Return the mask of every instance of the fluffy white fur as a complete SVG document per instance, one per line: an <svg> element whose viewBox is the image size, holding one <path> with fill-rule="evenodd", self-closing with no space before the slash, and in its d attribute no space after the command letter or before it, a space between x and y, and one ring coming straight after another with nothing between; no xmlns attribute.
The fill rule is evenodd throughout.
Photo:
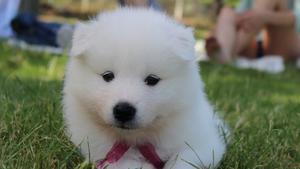
<svg viewBox="0 0 300 169"><path fill-rule="evenodd" d="M204 86L199 76L198 66L195 60L194 44L195 42L192 30L177 23L162 13L147 9L136 9L125 8L110 12L106 12L90 22L81 24L75 32L72 45L70 61L67 67L64 89L64 114L66 125L72 141L80 147L83 155L93 161L103 159L116 140L123 139L134 145L147 141L154 144L159 155L163 159L168 161L164 169L191 169L195 168L186 162L190 162L203 168L217 166L225 151L226 147L222 134L219 129L221 122L216 116L204 92ZM132 103L137 109L137 123L138 129L126 130L114 127L114 122L112 110L114 105L120 101L126 101ZM117 163L109 166L109 168L122 169L134 168L153 169L151 165L147 163L135 149L131 148ZM145 84L144 79L150 74L155 74L163 79L155 86L151 87ZM109 82L105 82L99 74L109 70L114 72L116 78Z"/></svg>

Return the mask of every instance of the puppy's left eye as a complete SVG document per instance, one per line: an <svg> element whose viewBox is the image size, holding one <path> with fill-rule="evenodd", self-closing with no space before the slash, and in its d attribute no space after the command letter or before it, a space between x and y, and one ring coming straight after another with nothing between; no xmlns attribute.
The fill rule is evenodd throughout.
<svg viewBox="0 0 300 169"><path fill-rule="evenodd" d="M114 73L110 71L107 71L102 74L101 75L106 82L110 82L111 81L115 78Z"/></svg>
<svg viewBox="0 0 300 169"><path fill-rule="evenodd" d="M144 83L145 81L146 85L150 86L154 86L161 80L158 76L154 75L150 74L152 75L149 75L145 78Z"/></svg>

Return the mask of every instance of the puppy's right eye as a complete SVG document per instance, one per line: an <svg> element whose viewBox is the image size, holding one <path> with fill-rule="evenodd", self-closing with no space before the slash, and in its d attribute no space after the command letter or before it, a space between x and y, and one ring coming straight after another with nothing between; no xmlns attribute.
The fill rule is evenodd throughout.
<svg viewBox="0 0 300 169"><path fill-rule="evenodd" d="M107 71L102 74L100 75L103 77L104 81L109 82L113 80L115 76L114 77L114 73L110 71Z"/></svg>
<svg viewBox="0 0 300 169"><path fill-rule="evenodd" d="M146 84L146 85L150 86L154 86L161 80L158 76L154 75L150 74L152 75L148 75L144 81Z"/></svg>

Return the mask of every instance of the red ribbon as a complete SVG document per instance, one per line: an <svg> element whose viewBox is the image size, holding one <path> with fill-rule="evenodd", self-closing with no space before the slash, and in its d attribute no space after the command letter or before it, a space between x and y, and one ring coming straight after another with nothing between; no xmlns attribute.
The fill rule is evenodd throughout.
<svg viewBox="0 0 300 169"><path fill-rule="evenodd" d="M104 159L97 163L97 169L102 169L107 165L114 163L121 159L125 153L129 150L130 146L125 142L116 142L107 154L105 158L106 159ZM137 147L139 151L147 161L151 164L157 169L163 169L165 163L158 155L155 150L155 147L150 143L145 143L141 145L138 145Z"/></svg>
<svg viewBox="0 0 300 169"><path fill-rule="evenodd" d="M157 169L162 169L164 167L165 163L158 155L155 150L155 147L150 143L145 143L145 144L138 146L139 151L149 163L150 163Z"/></svg>

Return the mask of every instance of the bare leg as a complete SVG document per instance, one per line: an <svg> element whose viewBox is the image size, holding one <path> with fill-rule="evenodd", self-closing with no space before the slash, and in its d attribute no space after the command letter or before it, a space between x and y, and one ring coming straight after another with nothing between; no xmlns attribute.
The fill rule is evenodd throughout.
<svg viewBox="0 0 300 169"><path fill-rule="evenodd" d="M223 8L218 19L215 32L216 39L219 45L221 50L220 52L221 52L219 60L223 63L227 63L231 61L233 56L235 52L236 41L237 37L236 14L231 8L230 8L224 7L226 8Z"/></svg>
<svg viewBox="0 0 300 169"><path fill-rule="evenodd" d="M237 18L240 16L236 12L229 8L223 8L218 19L214 34L214 38L207 39L207 42L214 42L214 45L206 45L207 49L211 47L216 48L217 46L220 50L220 53L217 59L222 63L227 63L231 61L236 55L241 55L252 58L256 56L256 48L255 37L261 29L266 29L266 36L264 40L264 45L266 54L273 54L280 55L288 59L292 59L296 57L300 58L300 41L296 32L294 26L286 27L288 26L266 25L252 32L246 32L237 25ZM253 9L258 10L275 10L275 6L277 12L284 11L288 11L286 1L276 0L256 0ZM206 50L209 52L211 50Z"/></svg>
<svg viewBox="0 0 300 169"><path fill-rule="evenodd" d="M265 25L266 35L264 41L267 42L265 46L266 53L270 55L279 55L283 57L288 60L291 59L293 60L300 56L300 43L299 36L297 33L295 28L295 24L289 23L291 24L284 23L280 23L280 22L276 24ZM289 11L287 0L255 0L254 4L253 9L266 11L279 12L277 13L284 12L289 12L290 10Z"/></svg>
<svg viewBox="0 0 300 169"><path fill-rule="evenodd" d="M257 46L257 44L255 38L256 34L252 33L247 33L243 31L245 30L239 30L237 33L237 37L235 49L234 53L235 55L233 56L239 55L250 58L256 58Z"/></svg>
<svg viewBox="0 0 300 169"><path fill-rule="evenodd" d="M214 33L211 37L207 39L207 43L206 46L208 54L212 53L212 50L220 49L220 53L217 59L222 63L230 63L234 57L238 55L242 55L253 59L256 55L256 48L255 37L257 32L250 33L238 28L237 21L238 14L230 8L223 8L217 21L216 27Z"/></svg>

